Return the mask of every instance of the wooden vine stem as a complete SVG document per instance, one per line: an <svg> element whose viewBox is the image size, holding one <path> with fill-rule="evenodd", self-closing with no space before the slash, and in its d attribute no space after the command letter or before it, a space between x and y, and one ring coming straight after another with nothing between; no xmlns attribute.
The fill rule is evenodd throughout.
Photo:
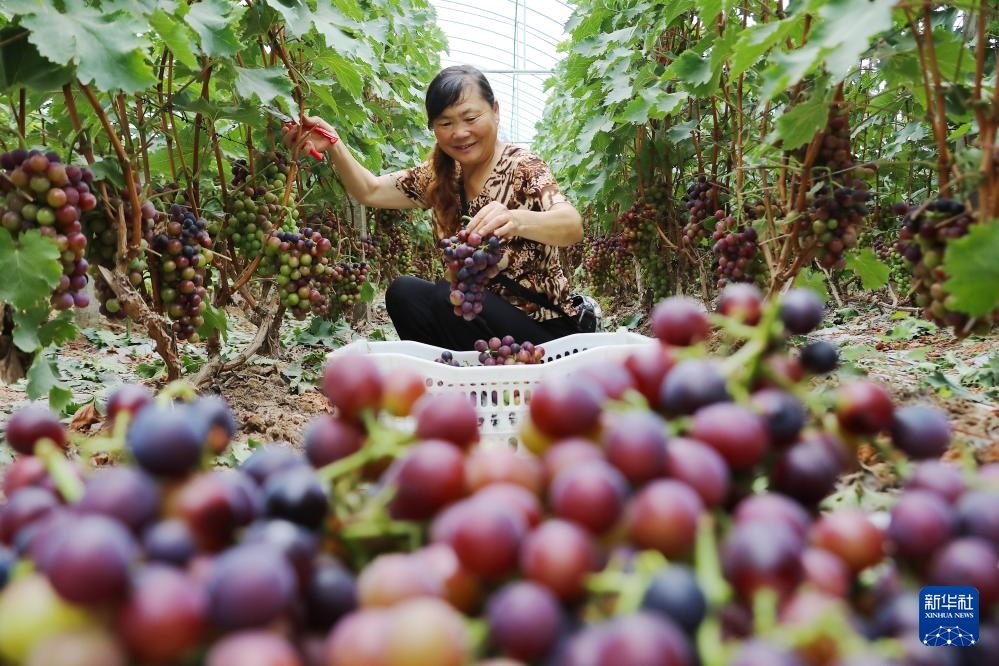
<svg viewBox="0 0 999 666"><path fill-rule="evenodd" d="M120 141L100 103L88 85L79 82L80 87L96 113L117 155L122 167L126 183L127 194L132 208L132 221L133 229L141 229L141 207L135 183L131 160L125 152ZM136 245L141 235L141 232L135 235Z"/></svg>
<svg viewBox="0 0 999 666"><path fill-rule="evenodd" d="M263 316L253 341L236 357L229 361L223 361L220 355L216 355L202 367L192 381L193 385L198 389L202 388L221 372L229 371L242 366L260 350L271 336L275 334L283 317L284 307L279 305L279 298L277 292L267 302Z"/></svg>
<svg viewBox="0 0 999 666"><path fill-rule="evenodd" d="M152 311L131 284L118 272L113 272L102 266L97 266L100 274L116 295L126 315L139 325L144 326L150 338L154 341L157 352L167 366L168 380L179 379L181 374L179 356L174 338L171 333L171 325L164 317Z"/></svg>

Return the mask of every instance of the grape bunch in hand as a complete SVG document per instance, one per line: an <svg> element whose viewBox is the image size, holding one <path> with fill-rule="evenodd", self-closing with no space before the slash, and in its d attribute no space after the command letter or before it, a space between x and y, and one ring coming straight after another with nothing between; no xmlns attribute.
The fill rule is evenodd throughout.
<svg viewBox="0 0 999 666"><path fill-rule="evenodd" d="M499 238L491 234L482 235L462 229L454 236L441 240L439 245L442 250L447 267L447 275L451 284L450 301L454 308L454 314L468 321L474 320L482 311L486 284L499 273L502 256Z"/></svg>

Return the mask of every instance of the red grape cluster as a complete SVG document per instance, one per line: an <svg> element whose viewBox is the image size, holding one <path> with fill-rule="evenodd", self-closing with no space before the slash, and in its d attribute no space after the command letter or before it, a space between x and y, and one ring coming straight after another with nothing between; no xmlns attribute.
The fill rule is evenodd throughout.
<svg viewBox="0 0 999 666"><path fill-rule="evenodd" d="M827 128L813 170L816 182L821 184L811 201L811 207L798 221L798 243L803 252L813 251L821 266L828 269L845 267L844 252L857 246L859 230L869 212L866 204L873 196L867 183L853 175L857 171L851 151L849 117L842 102L835 102L831 109Z"/></svg>
<svg viewBox="0 0 999 666"><path fill-rule="evenodd" d="M329 311L328 295L323 293L328 280L324 278L331 269L328 257L332 244L318 232L306 227L299 233L280 231L272 232L264 242L264 257L257 272L266 277L274 277L281 292L281 303L298 319L303 319L312 311L323 314Z"/></svg>
<svg viewBox="0 0 999 666"><path fill-rule="evenodd" d="M59 250L62 275L51 296L51 306L58 310L88 307L90 299L86 292L88 263L84 256L88 238L83 234L80 219L82 213L96 208L97 200L89 190L94 176L89 169L63 164L56 152L27 151L21 148L0 155L0 195L0 223L16 239L23 231L36 230L43 236L51 238Z"/></svg>
<svg viewBox="0 0 999 666"><path fill-rule="evenodd" d="M357 303L361 300L361 287L368 279L369 264L365 261L357 262L341 261L330 266L323 274L323 287L322 292L326 294L328 305L326 309L319 311L322 317L330 321L335 321L346 314Z"/></svg>
<svg viewBox="0 0 999 666"><path fill-rule="evenodd" d="M634 257L627 243L621 233L611 236L586 239L583 262L586 277L599 293L610 296L627 294L634 290Z"/></svg>
<svg viewBox="0 0 999 666"><path fill-rule="evenodd" d="M958 200L946 198L938 198L905 213L896 248L903 258L910 271L916 304L923 309L924 316L942 326L951 326L957 336L964 337L973 332L986 333L999 318L998 312L975 319L953 309L953 298L944 287L944 283L949 277L942 265L948 242L966 235L970 226L976 223L975 215Z"/></svg>
<svg viewBox="0 0 999 666"><path fill-rule="evenodd" d="M758 255L757 234L755 228L748 224L740 224L735 217L730 216L720 220L712 236L714 243L713 249L716 259L716 269L718 276L717 287L722 288L732 282L754 282L763 277L762 264Z"/></svg>
<svg viewBox="0 0 999 666"><path fill-rule="evenodd" d="M697 247L701 245L701 240L707 237L707 230L704 225L707 218L713 215L718 218L724 217L724 211L718 210L718 190L716 185L708 181L707 176L700 174L695 174L695 182L688 186L683 198L685 207L689 210L689 219L684 228L682 239L685 244L691 247Z"/></svg>
<svg viewBox="0 0 999 666"><path fill-rule="evenodd" d="M662 246L657 223L659 212L656 207L644 201L639 201L617 219L618 226L623 229L622 234L627 243L628 248L638 263L646 292L652 293L653 301L662 298L669 290L669 286L665 259L661 250Z"/></svg>
<svg viewBox="0 0 999 666"><path fill-rule="evenodd" d="M382 210L372 217L372 243L371 254L367 255L370 261L376 265L380 273L380 277L386 281L414 272L414 260L413 247L415 243L415 236L409 215L403 210Z"/></svg>
<svg viewBox="0 0 999 666"><path fill-rule="evenodd" d="M454 314L468 321L473 320L482 312L486 286L489 280L499 274L500 269L498 265L503 255L499 238L490 234L485 236L462 229L454 236L444 239L439 242L447 268L447 276L451 284L450 301L454 310Z"/></svg>
<svg viewBox="0 0 999 666"><path fill-rule="evenodd" d="M252 260L261 253L267 236L274 230L295 231L299 210L281 205L289 168L287 164L271 161L261 166L258 171L255 183L244 183L233 193L230 205L230 215L225 228L234 252L241 258Z"/></svg>
<svg viewBox="0 0 999 666"><path fill-rule="evenodd" d="M160 255L160 296L168 315L173 321L173 331L178 339L197 343L201 339L196 329L204 324L203 313L207 307L206 268L211 262L209 251L213 245L213 241L207 230L207 222L202 218L198 218L187 208L178 204L172 204L164 233L157 234L152 241L152 249Z"/></svg>
<svg viewBox="0 0 999 666"><path fill-rule="evenodd" d="M479 361L483 366L539 364L543 362L545 352L544 347L535 345L529 341L517 343L512 336L508 335L502 338L494 337L488 340L477 340L474 345L475 351L479 352Z"/></svg>

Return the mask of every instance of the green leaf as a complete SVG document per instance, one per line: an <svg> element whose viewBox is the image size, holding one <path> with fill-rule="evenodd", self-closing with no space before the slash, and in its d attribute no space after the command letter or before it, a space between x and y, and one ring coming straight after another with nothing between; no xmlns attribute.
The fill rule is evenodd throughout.
<svg viewBox="0 0 999 666"><path fill-rule="evenodd" d="M792 150L809 142L817 132L826 125L829 112L829 107L826 95L818 90L810 99L793 107L777 119L776 125L777 135L782 139L782 149L787 150Z"/></svg>
<svg viewBox="0 0 999 666"><path fill-rule="evenodd" d="M221 0L204 0L193 5L185 18L187 23L198 35L200 39L202 52L210 56L232 56L240 50L241 46L233 25L238 19L244 10L243 6Z"/></svg>
<svg viewBox="0 0 999 666"><path fill-rule="evenodd" d="M147 16L151 27L157 32L176 59L192 69L199 69L199 63L193 49L195 44L194 36L189 27L182 22L169 15L161 9L157 9Z"/></svg>
<svg viewBox="0 0 999 666"><path fill-rule="evenodd" d="M74 321L74 314L72 310L65 310L60 312L52 319L43 324L40 329L38 335L42 347L46 347L50 345L60 345L75 338L79 332Z"/></svg>
<svg viewBox="0 0 999 666"><path fill-rule="evenodd" d="M305 35L312 28L312 10L304 0L265 0L265 4L279 13L289 33L297 37ZM320 0L321 5L324 0Z"/></svg>
<svg viewBox="0 0 999 666"><path fill-rule="evenodd" d="M950 278L942 285L952 298L948 298L948 307L973 317L985 315L999 308L999 221L993 220L987 223L972 224L966 236L949 242L944 257L944 269Z"/></svg>
<svg viewBox="0 0 999 666"><path fill-rule="evenodd" d="M811 268L804 268L795 279L793 285L796 288L805 288L810 289L819 295L823 301L827 301L829 296L826 279L822 273Z"/></svg>
<svg viewBox="0 0 999 666"><path fill-rule="evenodd" d="M863 288L869 291L880 289L886 285L888 281L890 270L889 266L881 261L870 247L849 252L846 257L846 268L860 277Z"/></svg>
<svg viewBox="0 0 999 666"><path fill-rule="evenodd" d="M809 39L808 48L815 49L821 47L825 68L838 83L854 68L858 66L862 54L868 50L871 38L892 27L892 10L898 0L827 0L819 10L819 23Z"/></svg>
<svg viewBox="0 0 999 666"><path fill-rule="evenodd" d="M218 329L223 342L228 342L229 327L226 312L224 308L215 308L210 305L203 312L204 323L197 331L202 340L207 340Z"/></svg>
<svg viewBox="0 0 999 666"><path fill-rule="evenodd" d="M47 396L50 408L59 413L72 398L72 393L60 379L55 361L47 357L44 352L40 352L36 356L26 375L26 394L29 399L36 400Z"/></svg>
<svg viewBox="0 0 999 666"><path fill-rule="evenodd" d="M46 91L60 87L73 78L72 69L50 61L42 57L37 49L27 38L27 30L19 26L0 29L0 42L10 42L0 49L0 90L9 90L23 86L32 90ZM14 39L23 33L25 37Z"/></svg>
<svg viewBox="0 0 999 666"><path fill-rule="evenodd" d="M286 70L282 67L274 67L249 69L236 66L235 69L237 73L235 84L236 89L239 95L248 100L256 96L262 104L269 104L276 98L290 95L293 85L289 78Z"/></svg>
<svg viewBox="0 0 999 666"><path fill-rule="evenodd" d="M11 303L16 308L27 309L41 301L48 299L50 293L57 285L62 272L59 250L53 240L43 237L36 229L21 233L15 243L7 229L0 229L0 275L5 276L0 282L0 301Z"/></svg>
<svg viewBox="0 0 999 666"><path fill-rule="evenodd" d="M148 43L140 36L148 31L148 25L140 19L122 12L106 13L87 5L81 0L65 0L66 13L59 11L46 0L45 8L22 18L22 24L32 31L29 38L42 56L59 65L76 64L78 78L85 83L93 81L98 89L106 91L121 89L129 93L142 90L156 83L156 79L145 60L143 49Z"/></svg>
<svg viewBox="0 0 999 666"><path fill-rule="evenodd" d="M359 97L363 93L364 87L364 81L355 63L351 63L340 55L331 51L318 58L316 62L328 66L335 76L338 83L349 93L355 97Z"/></svg>
<svg viewBox="0 0 999 666"><path fill-rule="evenodd" d="M689 87L694 88L705 85L711 82L713 74L710 58L704 57L698 53L689 49L681 54L670 66L667 71L668 75L674 76Z"/></svg>
<svg viewBox="0 0 999 666"><path fill-rule="evenodd" d="M765 52L775 45L783 41L787 36L800 21L800 17L794 16L780 21L752 26L741 32L733 50L735 54L732 60L732 70L729 77L736 78L756 63Z"/></svg>
<svg viewBox="0 0 999 666"><path fill-rule="evenodd" d="M32 308L24 309L15 309L13 315L14 327L12 337L14 344L21 350L28 353L33 352L42 346L39 336L39 328L49 315L49 307L46 302L42 301Z"/></svg>
<svg viewBox="0 0 999 666"><path fill-rule="evenodd" d="M366 281L361 284L359 291L361 302L368 303L373 301L375 290L373 283Z"/></svg>

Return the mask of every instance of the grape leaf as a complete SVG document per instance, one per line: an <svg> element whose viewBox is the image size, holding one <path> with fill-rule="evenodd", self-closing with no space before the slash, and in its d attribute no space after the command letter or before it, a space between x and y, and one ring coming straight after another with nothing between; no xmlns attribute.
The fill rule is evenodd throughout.
<svg viewBox="0 0 999 666"><path fill-rule="evenodd" d="M141 34L148 32L148 25L139 18L120 12L104 12L86 5L83 0L65 0L65 13L58 10L46 0L44 6L21 19L23 26L32 30L28 38L42 56L59 65L76 64L78 78L85 83L93 82L101 90L121 89L131 93L144 89L156 83L156 79L147 63L142 49L146 44Z"/></svg>
<svg viewBox="0 0 999 666"><path fill-rule="evenodd" d="M71 69L52 62L42 57L34 45L30 43L26 37L27 31L20 27L8 27L0 32L0 42L9 42L0 49L0 90L7 90L23 86L33 90L44 91L59 87L72 79L73 74ZM25 38L14 38L25 33Z"/></svg>
<svg viewBox="0 0 999 666"><path fill-rule="evenodd" d="M806 268L798 274L793 283L794 288L805 288L810 289L819 295L825 301L829 300L829 296L826 279L822 273L811 268Z"/></svg>
<svg viewBox="0 0 999 666"><path fill-rule="evenodd" d="M49 312L48 302L41 301L33 307L25 309L14 309L13 318L14 327L12 337L14 344L23 351L28 353L33 352L42 346L39 335L41 325L47 319Z"/></svg>
<svg viewBox="0 0 999 666"><path fill-rule="evenodd" d="M858 63L862 54L868 49L871 38L892 27L892 9L898 0L827 0L819 10L820 23L809 38L808 46L821 47L825 68L837 82L843 79Z"/></svg>
<svg viewBox="0 0 999 666"><path fill-rule="evenodd" d="M235 33L233 25L241 15L245 7L220 0L204 0L201 2L193 4L185 19L187 23L198 35L200 39L202 52L210 56L231 56L237 53L241 47L240 41Z"/></svg>
<svg viewBox="0 0 999 666"><path fill-rule="evenodd" d="M375 291L373 283L366 281L360 285L360 294L361 302L369 303L373 300Z"/></svg>
<svg viewBox="0 0 999 666"><path fill-rule="evenodd" d="M51 359L43 352L39 351L27 373L26 392L28 398L34 400L47 396L50 408L59 413L72 399L72 392L60 379L55 361Z"/></svg>
<svg viewBox="0 0 999 666"><path fill-rule="evenodd" d="M826 125L829 112L829 106L825 95L817 91L810 99L793 107L777 119L776 124L777 135L782 139L782 149L787 150L792 150L809 142L816 133Z"/></svg>
<svg viewBox="0 0 999 666"><path fill-rule="evenodd" d="M255 96L264 104L268 104L276 98L291 94L293 86L284 67L252 68L246 68L235 66L237 74L235 82L236 89L240 96L248 100Z"/></svg>
<svg viewBox="0 0 999 666"><path fill-rule="evenodd" d="M305 35L311 29L313 20L312 11L307 2L303 0L264 0L266 4L280 14L288 32L294 36L299 37Z"/></svg>
<svg viewBox="0 0 999 666"><path fill-rule="evenodd" d="M953 309L974 317L985 315L999 308L999 221L994 220L988 223L972 224L966 236L949 242L944 257L944 269L950 277L942 286L954 298Z"/></svg>
<svg viewBox="0 0 999 666"><path fill-rule="evenodd" d="M198 68L198 61L193 49L195 45L194 36L188 26L160 9L158 9L148 16L151 27L157 32L176 59L193 70Z"/></svg>
<svg viewBox="0 0 999 666"><path fill-rule="evenodd" d="M50 293L57 285L62 272L59 250L53 240L44 237L36 230L27 231L21 234L16 243L6 229L0 229L0 275L5 276L0 282L0 300L10 303L17 308L28 308L39 302L48 298Z"/></svg>
<svg viewBox="0 0 999 666"><path fill-rule="evenodd" d="M228 337L229 329L227 316L224 308L215 308L209 305L202 315L204 319L204 324L198 328L198 334L204 340L206 340L218 329L223 342L228 342Z"/></svg>
<svg viewBox="0 0 999 666"><path fill-rule="evenodd" d="M79 332L74 321L74 314L72 310L65 310L60 312L53 318L42 325L38 334L41 346L46 347L54 344L58 345L73 339L77 336Z"/></svg>
<svg viewBox="0 0 999 666"><path fill-rule="evenodd" d="M864 248L860 250L851 251L846 257L846 267L860 277L863 288L870 291L879 289L887 284L890 271L889 266L879 259L872 249Z"/></svg>

